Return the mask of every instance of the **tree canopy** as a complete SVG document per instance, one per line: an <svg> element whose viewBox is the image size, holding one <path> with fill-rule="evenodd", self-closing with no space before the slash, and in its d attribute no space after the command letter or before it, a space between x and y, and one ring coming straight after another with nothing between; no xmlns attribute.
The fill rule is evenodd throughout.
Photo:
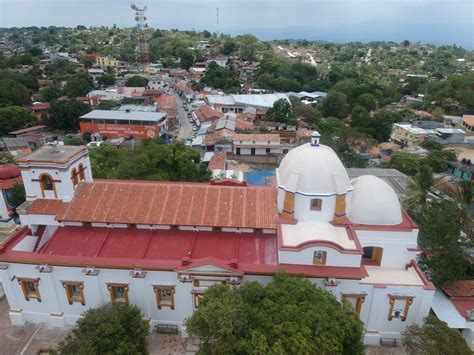
<svg viewBox="0 0 474 355"><path fill-rule="evenodd" d="M149 332L149 327L148 322L143 321L141 313L138 307L124 304L107 304L98 308L92 308L85 312L83 317L77 321L76 327L70 335L63 341L59 344L59 353L64 354L97 354L112 355L119 354L123 355L142 354L148 354L147 336Z"/></svg>
<svg viewBox="0 0 474 355"><path fill-rule="evenodd" d="M403 344L405 349L409 355L471 355L472 353L459 331L449 328L445 322L439 320L433 315L429 315L425 320L423 325L414 324L407 327L403 335Z"/></svg>
<svg viewBox="0 0 474 355"><path fill-rule="evenodd" d="M94 176L98 178L152 180L185 181L203 182L210 180L211 174L205 165L201 164L199 152L193 149L187 147L181 142L176 141L170 144L162 144L153 140L147 140L135 146L134 150L121 149L108 145L104 145L91 151L91 161Z"/></svg>
<svg viewBox="0 0 474 355"><path fill-rule="evenodd" d="M135 76L129 77L126 81L125 86L130 87L144 87L148 85L149 80L147 78L137 75L133 75Z"/></svg>
<svg viewBox="0 0 474 355"><path fill-rule="evenodd" d="M77 130L79 127L80 117L88 112L88 107L83 103L74 99L70 99L68 100L64 100L54 101L51 105L48 111L49 115L43 118L44 123L49 127L53 129L57 129L69 131Z"/></svg>
<svg viewBox="0 0 474 355"><path fill-rule="evenodd" d="M362 342L362 323L349 304L341 305L331 294L319 288L303 277L293 277L279 271L268 285L264 286L257 282L248 282L237 288L221 285L210 287L204 296L200 306L186 322L188 332L202 341L199 353L204 354L212 353L219 354L237 353L242 354L286 354L362 354L364 350Z"/></svg>
<svg viewBox="0 0 474 355"><path fill-rule="evenodd" d="M67 83L65 88L65 92L68 97L73 98L79 96L83 96L87 94L93 87L92 81L87 75L83 73L79 73L70 78Z"/></svg>
<svg viewBox="0 0 474 355"><path fill-rule="evenodd" d="M202 78L201 82L212 87L222 89L226 92L240 93L239 73L233 68L227 69L218 65L216 62L211 62L208 66L205 76Z"/></svg>
<svg viewBox="0 0 474 355"><path fill-rule="evenodd" d="M28 127L34 125L36 121L34 115L30 112L21 107L13 106L7 107L0 107L0 137L8 134L9 132Z"/></svg>
<svg viewBox="0 0 474 355"><path fill-rule="evenodd" d="M270 121L286 123L290 123L292 120L292 107L288 100L284 99L280 99L275 101L272 107L268 109L265 116L265 120Z"/></svg>

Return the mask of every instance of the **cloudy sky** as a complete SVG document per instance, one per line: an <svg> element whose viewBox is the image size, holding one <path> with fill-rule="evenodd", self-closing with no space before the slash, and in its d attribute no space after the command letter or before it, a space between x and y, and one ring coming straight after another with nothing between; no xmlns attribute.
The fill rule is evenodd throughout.
<svg viewBox="0 0 474 355"><path fill-rule="evenodd" d="M160 28L199 29L217 30L215 9L219 8L219 30L230 34L253 33L262 39L285 38L303 38L316 40L343 41L391 40L398 41L405 39L440 44L458 44L472 49L474 45L474 0L274 0L143 0L138 3L148 6L149 25ZM131 0L0 0L0 27L38 25L56 25L73 26L80 24L88 26L106 25L133 26L133 15L130 5Z"/></svg>

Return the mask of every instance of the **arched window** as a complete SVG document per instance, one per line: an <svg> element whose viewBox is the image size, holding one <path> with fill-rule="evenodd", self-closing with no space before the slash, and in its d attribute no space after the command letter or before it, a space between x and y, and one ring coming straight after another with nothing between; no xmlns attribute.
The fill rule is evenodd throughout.
<svg viewBox="0 0 474 355"><path fill-rule="evenodd" d="M76 168L73 168L72 171L71 177L74 189L76 187L79 182L78 172L77 172Z"/></svg>
<svg viewBox="0 0 474 355"><path fill-rule="evenodd" d="M49 197L51 196L46 196L45 193L47 191L53 191L56 198L56 193L53 179L50 175L46 174L42 174L39 179L40 181L40 185L42 193L42 198Z"/></svg>
<svg viewBox="0 0 474 355"><path fill-rule="evenodd" d="M383 252L383 248L377 247L369 246L363 248L363 256L362 258L363 264L368 265L381 265L381 263Z"/></svg>
<svg viewBox="0 0 474 355"><path fill-rule="evenodd" d="M54 183L52 177L46 174L43 174L40 179L42 190L46 191L50 191L54 190Z"/></svg>
<svg viewBox="0 0 474 355"><path fill-rule="evenodd" d="M85 179L85 166L84 168L83 164L79 164L79 177L80 181L86 180Z"/></svg>

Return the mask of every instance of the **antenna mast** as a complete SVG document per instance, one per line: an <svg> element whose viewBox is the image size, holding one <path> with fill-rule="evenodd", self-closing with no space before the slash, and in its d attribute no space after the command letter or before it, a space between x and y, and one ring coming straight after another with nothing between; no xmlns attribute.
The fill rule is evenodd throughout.
<svg viewBox="0 0 474 355"><path fill-rule="evenodd" d="M147 10L147 6L139 6L132 3L130 8L135 11L136 32L137 34L138 43L135 50L136 54L137 62L140 64L145 64L149 62L149 55L148 48L147 35L145 31L148 27L147 18L145 15L145 11Z"/></svg>
<svg viewBox="0 0 474 355"><path fill-rule="evenodd" d="M216 30L218 36L219 34L219 8L217 8L216 12L216 16L217 32Z"/></svg>

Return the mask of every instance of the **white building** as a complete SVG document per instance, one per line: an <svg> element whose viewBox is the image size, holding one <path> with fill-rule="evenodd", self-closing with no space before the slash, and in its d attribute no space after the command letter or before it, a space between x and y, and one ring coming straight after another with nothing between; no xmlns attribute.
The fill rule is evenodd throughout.
<svg viewBox="0 0 474 355"><path fill-rule="evenodd" d="M319 144L319 134L313 134L312 142L293 149L286 155L277 171L275 187L244 186L228 182L198 183L92 180L86 148L68 146L64 152L52 147L43 147L22 161L20 165L29 200L21 213L22 228L0 246L0 276L10 307L9 315L13 323L44 322L58 326L75 323L84 311L107 302L124 302L137 305L152 326L171 325L186 335L183 319L191 315L209 285L220 283L236 285L255 280L266 284L280 267L292 274L304 274L311 282L333 294L337 299L351 302L365 325L365 344L378 344L382 338L399 339L407 325L420 322L428 315L435 289L416 265L418 228L401 208L395 193L385 182L373 176L361 176L351 182L344 167L332 149ZM75 172L81 165L83 175L77 185Z"/></svg>
<svg viewBox="0 0 474 355"><path fill-rule="evenodd" d="M224 113L230 112L237 113L242 113L245 109L250 108L261 109L266 110L272 107L276 101L283 99L287 100L291 104L286 94L278 93L272 94L244 94L240 95L236 94L226 95L208 95L205 100L208 105Z"/></svg>
<svg viewBox="0 0 474 355"><path fill-rule="evenodd" d="M233 151L235 155L256 155L281 154L281 147L280 136L277 134L233 134Z"/></svg>

